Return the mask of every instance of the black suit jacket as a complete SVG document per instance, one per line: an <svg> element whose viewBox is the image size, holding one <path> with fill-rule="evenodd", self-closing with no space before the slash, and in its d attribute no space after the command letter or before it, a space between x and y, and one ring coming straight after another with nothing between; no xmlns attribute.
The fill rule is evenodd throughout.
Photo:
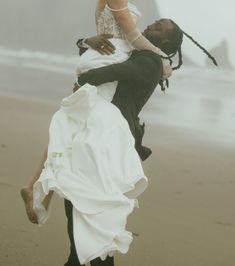
<svg viewBox="0 0 235 266"><path fill-rule="evenodd" d="M144 160L150 156L151 152L149 148L142 146L142 140L144 133L144 125L139 124L139 118L138 116L143 107L149 99L160 80L162 75L162 62L160 56L153 52L146 50L139 51L135 50L128 60L124 62L91 70L84 74L78 77L78 84L83 85L86 83L97 86L107 82L118 81L118 85L114 96L112 102L114 104L118 107L128 122L131 131L134 137L136 142L135 146L138 153L142 160Z"/></svg>

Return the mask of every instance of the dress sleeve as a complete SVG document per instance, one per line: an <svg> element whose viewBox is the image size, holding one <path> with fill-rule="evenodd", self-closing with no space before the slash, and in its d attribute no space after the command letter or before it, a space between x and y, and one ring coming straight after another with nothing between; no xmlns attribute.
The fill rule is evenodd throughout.
<svg viewBox="0 0 235 266"><path fill-rule="evenodd" d="M100 15L104 8L106 4L106 0L97 0L95 13L96 25L98 24L98 20L100 16Z"/></svg>
<svg viewBox="0 0 235 266"><path fill-rule="evenodd" d="M125 35L126 40L136 49L141 50L150 50L160 55L164 55L164 53L157 47L152 44L148 39L144 37L138 28L137 28L135 23L127 6L128 6L128 1L126 0L107 0L107 3L109 8L113 13L115 18L123 31ZM163 60L163 75L162 79L164 80L171 76L172 72L172 69L168 60Z"/></svg>

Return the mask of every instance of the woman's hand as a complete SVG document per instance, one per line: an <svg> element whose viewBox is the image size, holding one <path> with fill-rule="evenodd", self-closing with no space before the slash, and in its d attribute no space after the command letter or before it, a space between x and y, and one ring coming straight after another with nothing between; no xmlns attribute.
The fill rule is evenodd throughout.
<svg viewBox="0 0 235 266"><path fill-rule="evenodd" d="M105 55L110 55L114 53L115 51L115 47L108 39L113 37L113 35L109 34L102 34L93 37L87 38L85 42L92 48L100 53L100 54Z"/></svg>

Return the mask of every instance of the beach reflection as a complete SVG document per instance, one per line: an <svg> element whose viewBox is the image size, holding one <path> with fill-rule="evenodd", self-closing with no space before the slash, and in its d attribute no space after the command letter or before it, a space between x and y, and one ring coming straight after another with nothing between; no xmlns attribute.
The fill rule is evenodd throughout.
<svg viewBox="0 0 235 266"><path fill-rule="evenodd" d="M188 69L176 74L172 79L170 87L165 95L158 91L154 95L150 101L150 103L143 114L144 120L154 123L188 129L195 135L198 131L197 137L201 135L201 138L207 138L208 140L215 141L219 144L224 144L235 145L235 79L232 78L232 73L227 73L223 71L204 70L202 75L200 74L201 70Z"/></svg>

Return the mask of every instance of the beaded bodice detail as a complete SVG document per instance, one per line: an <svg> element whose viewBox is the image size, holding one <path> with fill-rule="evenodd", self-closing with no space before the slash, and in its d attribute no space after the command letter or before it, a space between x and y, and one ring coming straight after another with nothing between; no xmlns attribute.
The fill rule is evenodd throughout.
<svg viewBox="0 0 235 266"><path fill-rule="evenodd" d="M120 38L124 39L124 34L122 30L116 20L112 12L108 7L107 4L104 9L101 13L99 19L98 17L97 30L97 34L111 34L115 37L113 38ZM141 18L141 14L135 5L129 3L128 6L128 8L135 22L136 24L138 19L140 16Z"/></svg>

